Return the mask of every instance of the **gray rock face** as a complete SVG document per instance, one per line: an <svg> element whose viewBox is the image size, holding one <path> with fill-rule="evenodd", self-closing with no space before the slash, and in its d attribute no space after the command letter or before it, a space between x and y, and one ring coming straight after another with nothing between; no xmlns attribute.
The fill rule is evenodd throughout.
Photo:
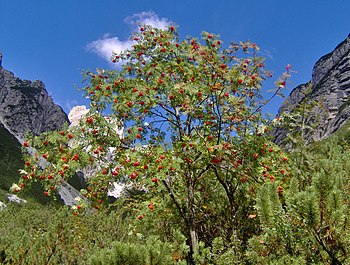
<svg viewBox="0 0 350 265"><path fill-rule="evenodd" d="M316 63L313 69L312 78L310 82L298 86L292 91L279 110L279 116L286 112L293 113L305 103L308 107L304 110L305 117L302 119L306 126L312 127L314 129L305 129L303 136L306 142L316 141L327 137L341 127L350 117L350 35L336 47L334 51L320 58ZM288 133L285 129L274 129L275 143L281 143Z"/></svg>
<svg viewBox="0 0 350 265"><path fill-rule="evenodd" d="M45 88L44 84L40 81L31 81L25 80L15 77L13 73L0 66L0 115L3 121L13 132L19 136L23 136L28 130L35 134L39 134L45 131L58 129L63 126L64 123L68 121L67 115L63 112L62 108L54 103Z"/></svg>
<svg viewBox="0 0 350 265"><path fill-rule="evenodd" d="M1 67L2 55L0 51L0 124L10 133L17 138L17 140L22 144L24 134L29 131L37 135L43 132L60 129L66 122L69 123L68 118L60 106L56 105L48 94L42 81L33 81L23 80L17 77L11 72ZM75 199L79 194L77 190L68 183L63 182L58 192L66 205L75 205ZM1 168L0 170L0 178L1 176Z"/></svg>

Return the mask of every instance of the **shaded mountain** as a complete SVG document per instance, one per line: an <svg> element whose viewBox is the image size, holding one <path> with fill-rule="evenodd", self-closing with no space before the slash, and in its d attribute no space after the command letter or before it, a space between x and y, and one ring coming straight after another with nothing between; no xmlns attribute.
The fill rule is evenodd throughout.
<svg viewBox="0 0 350 265"><path fill-rule="evenodd" d="M1 181L0 182L0 189L6 190L8 191L12 184L18 180L18 174L17 170L23 166L23 162L21 158L21 146L17 139L0 123L0 172L1 170L0 177Z"/></svg>

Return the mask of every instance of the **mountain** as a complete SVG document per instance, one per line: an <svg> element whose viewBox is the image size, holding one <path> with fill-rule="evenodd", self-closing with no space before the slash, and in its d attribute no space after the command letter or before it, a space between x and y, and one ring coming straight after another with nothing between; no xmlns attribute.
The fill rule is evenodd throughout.
<svg viewBox="0 0 350 265"><path fill-rule="evenodd" d="M65 123L69 123L68 117L64 112L61 107L55 104L45 88L43 82L38 80L34 81L24 80L17 77L11 72L2 67L2 55L0 51L0 188L4 193L8 191L12 183L17 181L19 175L17 171L23 166L23 161L21 161L21 144L26 133L30 132L37 135L43 132L60 129ZM60 196L66 204L70 204L78 194L76 190L66 182L59 191ZM39 186L33 190L38 193ZM40 194L34 195L40 197Z"/></svg>
<svg viewBox="0 0 350 265"><path fill-rule="evenodd" d="M23 136L28 131L29 131L35 134L39 134L45 131L60 129L64 123L69 122L67 116L64 112L61 107L54 103L45 88L43 82L38 80L34 81L25 80L15 77L13 73L3 68L0 63L0 122L7 125L10 130L19 136Z"/></svg>
<svg viewBox="0 0 350 265"><path fill-rule="evenodd" d="M303 125L295 127L294 130L302 131L303 137L308 143L326 138L343 126L350 117L350 33L349 36L343 41L331 52L321 57L314 66L312 74L312 78L308 83L300 85L294 88L282 105L278 112L278 117L285 113L294 114L302 114L295 122ZM276 128L273 133L275 137L275 143L282 144L288 134L288 130L281 128Z"/></svg>

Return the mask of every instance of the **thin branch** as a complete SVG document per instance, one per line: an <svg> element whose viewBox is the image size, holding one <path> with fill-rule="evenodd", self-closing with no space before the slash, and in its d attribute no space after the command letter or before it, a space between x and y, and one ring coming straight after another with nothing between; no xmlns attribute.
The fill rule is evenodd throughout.
<svg viewBox="0 0 350 265"><path fill-rule="evenodd" d="M178 125L165 116L161 114L156 110L154 111L156 112L150 111L151 115L152 114L165 120L163 122L167 121L168 122L174 125L175 126L176 126ZM161 122L159 121L153 121L156 122Z"/></svg>
<svg viewBox="0 0 350 265"><path fill-rule="evenodd" d="M162 180L163 185L165 186L167 190L169 195L173 201L180 213L180 214L185 222L188 222L188 218L186 218L185 214L182 208L179 203L176 199L170 188L167 183L166 180Z"/></svg>

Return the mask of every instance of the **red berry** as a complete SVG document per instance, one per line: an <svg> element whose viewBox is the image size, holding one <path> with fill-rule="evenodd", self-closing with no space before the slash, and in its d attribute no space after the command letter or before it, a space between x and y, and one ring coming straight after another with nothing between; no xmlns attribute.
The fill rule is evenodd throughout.
<svg viewBox="0 0 350 265"><path fill-rule="evenodd" d="M210 161L215 164L217 164L221 162L221 159L217 157L214 158Z"/></svg>
<svg viewBox="0 0 350 265"><path fill-rule="evenodd" d="M154 179L153 177L151 181L155 183L156 183L160 180L158 178L154 177Z"/></svg>
<svg viewBox="0 0 350 265"><path fill-rule="evenodd" d="M138 175L138 173L136 172L134 172L130 174L130 178L133 179L135 179Z"/></svg>
<svg viewBox="0 0 350 265"><path fill-rule="evenodd" d="M23 145L25 147L29 147L29 146L28 142L24 142Z"/></svg>
<svg viewBox="0 0 350 265"><path fill-rule="evenodd" d="M248 179L244 176L245 177L241 177L240 181L241 183L245 183L247 180Z"/></svg>
<svg viewBox="0 0 350 265"><path fill-rule="evenodd" d="M86 121L88 122L86 123L92 124L93 122L93 118L92 117L88 117Z"/></svg>

